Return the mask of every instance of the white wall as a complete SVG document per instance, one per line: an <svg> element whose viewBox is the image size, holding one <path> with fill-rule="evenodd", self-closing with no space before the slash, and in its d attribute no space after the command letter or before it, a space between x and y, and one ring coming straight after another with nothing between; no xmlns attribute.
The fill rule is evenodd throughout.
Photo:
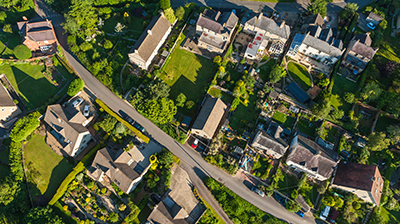
<svg viewBox="0 0 400 224"><path fill-rule="evenodd" d="M336 57L332 57L328 54L326 53L309 46L304 44L301 44L299 48L298 53L301 53L308 56L320 61L324 63L327 58L331 58L332 61L333 62L328 64L333 64L338 60Z"/></svg>
<svg viewBox="0 0 400 224"><path fill-rule="evenodd" d="M311 178L316 179L322 181L324 181L329 178L327 178L315 172L310 170L305 167L291 161L287 161L287 164L292 167L302 172L307 173L307 176Z"/></svg>
<svg viewBox="0 0 400 224"><path fill-rule="evenodd" d="M71 157L76 157L82 150L86 148L87 145L92 138L92 137L88 130L87 132L86 132L79 134L79 135L75 144L74 147Z"/></svg>

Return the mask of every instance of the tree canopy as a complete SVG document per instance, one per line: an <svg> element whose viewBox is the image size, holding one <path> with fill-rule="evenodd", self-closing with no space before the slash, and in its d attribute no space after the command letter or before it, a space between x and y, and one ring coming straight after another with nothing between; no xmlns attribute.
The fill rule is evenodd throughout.
<svg viewBox="0 0 400 224"><path fill-rule="evenodd" d="M62 224L64 223L59 216L57 216L50 206L46 206L48 207L40 207L32 208L29 212L24 219L24 223L29 224Z"/></svg>
<svg viewBox="0 0 400 224"><path fill-rule="evenodd" d="M382 89L380 89L379 85L375 83L368 83L363 89L360 94L362 99L365 100L369 101L367 102L373 101L379 98L380 94L382 93Z"/></svg>
<svg viewBox="0 0 400 224"><path fill-rule="evenodd" d="M268 75L268 81L272 83L277 83L280 79L286 75L286 72L284 68L280 66L276 65L272 68L272 69L270 73Z"/></svg>
<svg viewBox="0 0 400 224"><path fill-rule="evenodd" d="M68 88L67 94L72 97L76 95L79 91L83 89L84 85L84 83L82 79L78 78L74 80L70 83L70 84Z"/></svg>
<svg viewBox="0 0 400 224"><path fill-rule="evenodd" d="M156 99L148 100L144 103L138 106L138 111L143 114L149 119L153 122L157 124L165 124L171 121L176 113L177 112L177 108L172 100L171 100L167 98L161 98L157 100Z"/></svg>
<svg viewBox="0 0 400 224"><path fill-rule="evenodd" d="M96 9L92 6L92 1L88 0L72 0L71 5L68 12L65 17L65 23L63 23L63 28L69 33L80 37L84 39L88 36L92 36L96 29L98 21L98 16L96 13Z"/></svg>
<svg viewBox="0 0 400 224"><path fill-rule="evenodd" d="M374 151L380 151L387 148L389 146L390 142L390 140L386 138L386 135L382 132L373 132L369 137L368 143L367 145L369 150Z"/></svg>
<svg viewBox="0 0 400 224"><path fill-rule="evenodd" d="M327 8L327 2L324 0L316 0L308 7L308 11L312 14L316 14L320 13L323 18L326 16Z"/></svg>

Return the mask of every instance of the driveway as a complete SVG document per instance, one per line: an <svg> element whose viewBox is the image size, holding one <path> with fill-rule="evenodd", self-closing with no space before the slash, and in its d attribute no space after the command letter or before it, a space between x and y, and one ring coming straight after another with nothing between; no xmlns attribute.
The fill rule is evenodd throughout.
<svg viewBox="0 0 400 224"><path fill-rule="evenodd" d="M75 71L84 81L88 89L114 111L119 114L125 113L134 119L147 130L151 139L157 142L180 158L187 168L185 169L188 173L191 179L198 179L203 180L206 176L210 176L222 183L234 192L249 202L258 207L262 210L278 218L291 223L315 223L314 218L305 218L301 219L295 214L288 211L272 198L262 198L250 191L243 183L243 181L206 162L201 156L189 146L180 144L173 139L151 122L138 113L130 104L118 97L105 86L96 78L73 56L67 51L68 47L66 43L66 35L63 35L63 30L61 26L56 26L63 22L63 17L53 15L52 20L55 24L55 31L60 44L64 49L64 55L71 66ZM56 14L48 9L42 0L36 0L37 5L44 8L37 9L38 15L42 13L47 16Z"/></svg>

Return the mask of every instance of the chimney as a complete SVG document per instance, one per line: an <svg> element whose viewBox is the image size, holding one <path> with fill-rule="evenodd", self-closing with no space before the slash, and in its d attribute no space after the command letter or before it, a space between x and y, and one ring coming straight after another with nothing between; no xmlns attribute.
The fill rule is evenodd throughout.
<svg viewBox="0 0 400 224"><path fill-rule="evenodd" d="M146 32L150 35L152 35L152 31L150 29Z"/></svg>
<svg viewBox="0 0 400 224"><path fill-rule="evenodd" d="M366 35L369 36L370 36L370 32L367 32Z"/></svg>
<svg viewBox="0 0 400 224"><path fill-rule="evenodd" d="M134 52L135 54L139 54L138 50L136 48Z"/></svg>
<svg viewBox="0 0 400 224"><path fill-rule="evenodd" d="M280 28L283 28L285 24L285 20L282 20L282 22L280 26Z"/></svg>

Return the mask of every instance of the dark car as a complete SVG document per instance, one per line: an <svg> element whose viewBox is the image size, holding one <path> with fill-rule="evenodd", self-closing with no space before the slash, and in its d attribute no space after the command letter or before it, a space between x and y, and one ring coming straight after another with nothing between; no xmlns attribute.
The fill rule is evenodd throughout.
<svg viewBox="0 0 400 224"><path fill-rule="evenodd" d="M146 129L145 131L145 128L142 127L139 123L135 123L133 126L137 129L143 133L145 133Z"/></svg>
<svg viewBox="0 0 400 224"><path fill-rule="evenodd" d="M129 124L133 124L134 122L134 121L129 115L125 115L124 120L126 120Z"/></svg>

